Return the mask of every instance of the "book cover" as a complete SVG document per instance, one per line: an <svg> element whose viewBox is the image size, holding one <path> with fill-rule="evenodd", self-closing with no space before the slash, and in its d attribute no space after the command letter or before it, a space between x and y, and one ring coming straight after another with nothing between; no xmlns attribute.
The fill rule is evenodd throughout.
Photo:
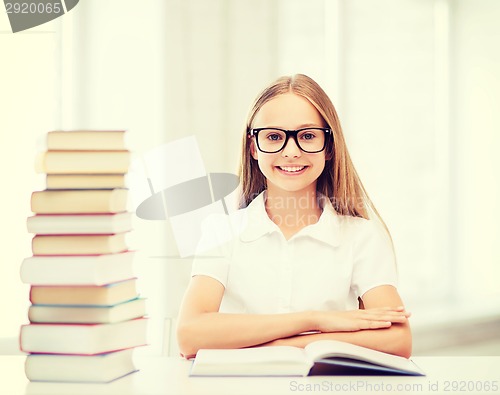
<svg viewBox="0 0 500 395"><path fill-rule="evenodd" d="M129 151L124 150L122 151L46 151L39 154L36 160L36 171L39 173L56 174L123 174L127 172L130 164L131 156Z"/></svg>
<svg viewBox="0 0 500 395"><path fill-rule="evenodd" d="M125 174L46 174L46 188L55 190L62 189L105 189L126 188L128 184Z"/></svg>
<svg viewBox="0 0 500 395"><path fill-rule="evenodd" d="M46 144L48 150L124 150L126 145L125 136L125 131L118 130L114 131L88 130L73 130L69 131L52 131L47 133Z"/></svg>
<svg viewBox="0 0 500 395"><path fill-rule="evenodd" d="M25 363L25 372L27 377L30 381L57 382L107 383L129 374L137 371L133 361L133 349L127 349L119 351L89 356L73 355L37 354L31 354L27 356Z"/></svg>
<svg viewBox="0 0 500 395"><path fill-rule="evenodd" d="M106 324L59 324L33 323L21 326L20 335L20 349L25 352L33 353L93 355L146 345L146 327L147 319L140 318L121 322Z"/></svg>
<svg viewBox="0 0 500 395"><path fill-rule="evenodd" d="M31 210L37 214L89 214L116 213L126 211L127 205L128 190L124 189L114 189L112 190L52 190L36 191L32 193L31 200Z"/></svg>
<svg viewBox="0 0 500 395"><path fill-rule="evenodd" d="M24 283L35 285L102 285L129 279L134 278L133 263L134 251L127 251L122 253L91 256L34 256L23 259L20 271L21 279Z"/></svg>
<svg viewBox="0 0 500 395"><path fill-rule="evenodd" d="M107 323L114 323L139 318L145 316L146 312L145 307L145 299L137 298L132 300L108 306L80 305L44 305L38 304L29 306L28 317L31 323L79 323L84 324Z"/></svg>
<svg viewBox="0 0 500 395"><path fill-rule="evenodd" d="M28 232L43 235L56 234L110 234L126 232L132 230L132 214L128 212L120 213L96 214L39 214L27 218L27 228Z"/></svg>
<svg viewBox="0 0 500 395"><path fill-rule="evenodd" d="M109 306L137 298L138 294L136 284L136 278L125 280L102 285L51 285L47 286L39 285L32 285L30 288L30 294L29 299L32 304L61 305L80 305Z"/></svg>
<svg viewBox="0 0 500 395"><path fill-rule="evenodd" d="M57 235L35 235L32 240L32 249L33 255L92 255L109 254L122 252L127 250L125 235L127 233L112 234L74 235L67 235L63 234Z"/></svg>

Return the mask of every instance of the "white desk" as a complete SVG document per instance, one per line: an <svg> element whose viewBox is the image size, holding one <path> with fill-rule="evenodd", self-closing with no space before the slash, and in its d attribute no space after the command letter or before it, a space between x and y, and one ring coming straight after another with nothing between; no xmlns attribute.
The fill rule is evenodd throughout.
<svg viewBox="0 0 500 395"><path fill-rule="evenodd" d="M161 357L146 357L136 358L136 365L141 371L109 384L72 384L50 383L30 383L24 376L24 356L0 356L0 395L36 394L41 395L89 395L93 394L114 395L155 395L164 394L181 395L185 394L222 395L228 394L232 395L245 394L251 395L268 394L337 394L341 393L370 394L500 394L500 357L416 357L412 359L427 373L427 377L365 376L337 376L253 378L188 377L191 362L177 358Z"/></svg>

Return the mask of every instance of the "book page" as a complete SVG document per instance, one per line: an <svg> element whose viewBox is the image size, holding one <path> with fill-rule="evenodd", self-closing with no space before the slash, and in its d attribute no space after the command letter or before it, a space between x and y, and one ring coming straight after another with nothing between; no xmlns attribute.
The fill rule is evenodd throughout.
<svg viewBox="0 0 500 395"><path fill-rule="evenodd" d="M304 350L296 347L282 346L274 347L261 347L241 349L203 349L199 351L196 357L196 361L205 364L222 364L227 365L236 364L285 363L308 364L309 360L306 356Z"/></svg>
<svg viewBox="0 0 500 395"><path fill-rule="evenodd" d="M315 361L323 358L336 357L350 358L368 362L405 371L422 373L411 360L401 357L358 346L348 343L331 340L324 340L311 343L305 349L307 355L310 360Z"/></svg>
<svg viewBox="0 0 500 395"><path fill-rule="evenodd" d="M189 376L306 376L313 364L308 360L303 349L294 347L282 346L278 347L264 347L240 349L203 349L199 351L196 357Z"/></svg>

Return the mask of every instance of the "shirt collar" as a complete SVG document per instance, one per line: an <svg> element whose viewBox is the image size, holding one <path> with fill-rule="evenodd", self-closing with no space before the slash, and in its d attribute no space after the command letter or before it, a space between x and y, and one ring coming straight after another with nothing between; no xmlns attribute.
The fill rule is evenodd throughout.
<svg viewBox="0 0 500 395"><path fill-rule="evenodd" d="M240 239L245 242L253 241L267 234L275 231L279 231L279 227L269 218L265 209L265 191L263 191L255 198L250 203L245 209L244 222L246 225L240 235Z"/></svg>
<svg viewBox="0 0 500 395"><path fill-rule="evenodd" d="M310 237L335 247L340 244L340 221L330 201L327 197L322 195L320 201L323 207L323 211L317 223L307 226L294 235L290 240L302 237ZM245 210L245 223L246 225L240 235L240 239L244 242L250 242L273 232L280 232L279 227L269 218L265 209L265 191L263 191L249 204Z"/></svg>

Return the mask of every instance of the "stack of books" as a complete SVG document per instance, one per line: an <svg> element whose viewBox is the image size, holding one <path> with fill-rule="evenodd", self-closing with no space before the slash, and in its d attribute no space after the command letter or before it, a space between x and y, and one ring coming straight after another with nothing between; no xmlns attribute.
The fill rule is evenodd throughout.
<svg viewBox="0 0 500 395"><path fill-rule="evenodd" d="M28 232L35 234L32 241L32 256L24 260L21 267L21 280L31 285L28 317L30 323L21 327L20 340L21 350L29 353L26 360L26 375L30 381L108 382L136 371L132 358L132 348L146 344L145 302L138 294L133 269L134 252L128 250L125 234L131 230L131 213L127 211L127 192L124 179L130 164L130 152L126 149L123 131L60 131L47 134L47 150L39 155L36 170L47 174L46 189L32 193L31 208L35 214L27 219Z"/></svg>

